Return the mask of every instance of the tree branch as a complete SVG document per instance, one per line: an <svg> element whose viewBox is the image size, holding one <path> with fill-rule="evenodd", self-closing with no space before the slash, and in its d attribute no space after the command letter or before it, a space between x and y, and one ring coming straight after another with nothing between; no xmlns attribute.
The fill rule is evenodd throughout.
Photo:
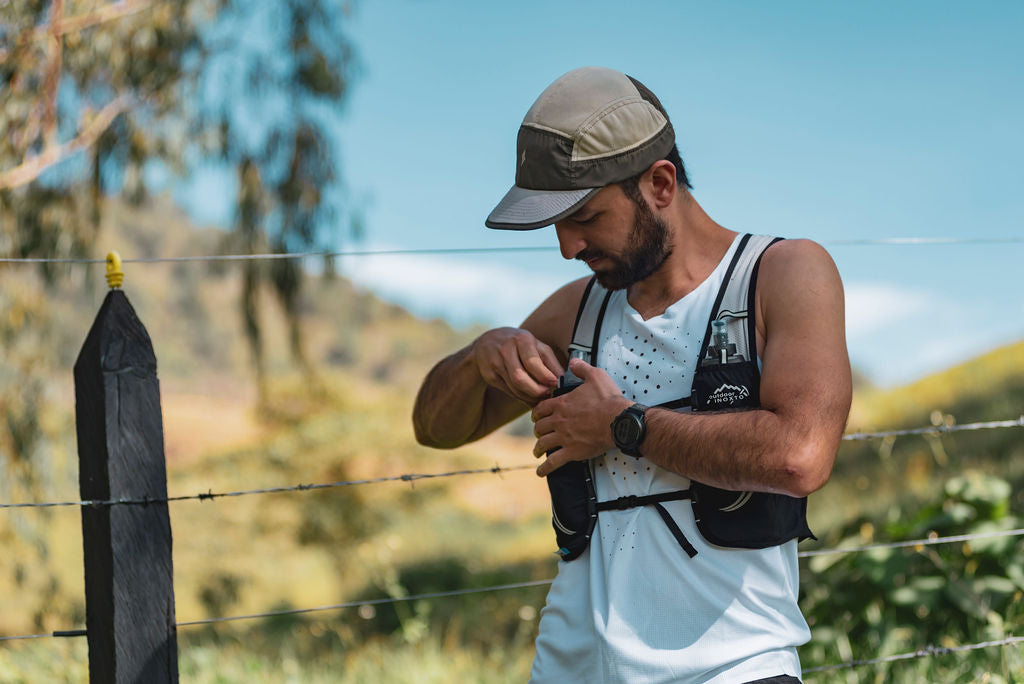
<svg viewBox="0 0 1024 684"><path fill-rule="evenodd" d="M38 155L28 158L21 164L0 174L0 189L13 189L33 181L47 169L78 151L92 146L103 132L111 125L116 117L130 107L132 98L124 94L102 108L87 126L73 139L62 145L50 146Z"/></svg>
<svg viewBox="0 0 1024 684"><path fill-rule="evenodd" d="M118 1L88 13L67 19L62 22L61 31L62 35L79 31L97 24L118 19L164 3L159 0L118 0Z"/></svg>
<svg viewBox="0 0 1024 684"><path fill-rule="evenodd" d="M39 39L52 35L61 36L79 31L92 26L121 18L164 3L165 0L119 0L110 4L74 17L62 19L56 31L51 23L39 25L29 30L29 39ZM5 61L9 54L9 49L0 49L0 62Z"/></svg>
<svg viewBox="0 0 1024 684"><path fill-rule="evenodd" d="M44 148L51 148L57 146L57 97L62 66L62 46L63 42L61 31L64 8L64 0L53 0L50 8L49 57L44 80L44 111L42 121L43 140Z"/></svg>

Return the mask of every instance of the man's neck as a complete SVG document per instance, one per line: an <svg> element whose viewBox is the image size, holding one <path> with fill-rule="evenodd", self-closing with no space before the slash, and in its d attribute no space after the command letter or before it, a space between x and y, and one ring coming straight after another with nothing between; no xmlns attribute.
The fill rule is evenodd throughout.
<svg viewBox="0 0 1024 684"><path fill-rule="evenodd" d="M673 242L672 252L658 270L652 275L628 288L627 296L629 303L645 320L663 313L671 305L694 290L710 276L727 252L737 233L716 223L708 216L689 192L681 192L665 213L664 218L668 223Z"/></svg>

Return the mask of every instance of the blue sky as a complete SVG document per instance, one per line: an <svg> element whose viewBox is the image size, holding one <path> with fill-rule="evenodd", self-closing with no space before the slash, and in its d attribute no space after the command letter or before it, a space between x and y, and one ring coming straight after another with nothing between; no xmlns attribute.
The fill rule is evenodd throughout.
<svg viewBox="0 0 1024 684"><path fill-rule="evenodd" d="M1024 236L1024 92L1022 88L1024 3L882 2L841 3L545 2L494 3L410 0L359 3L349 25L363 67L342 117L339 139L349 191L364 202L366 237L361 247L493 247L555 244L553 229L516 233L484 229L483 219L513 181L516 131L524 113L545 86L569 69L592 64L617 68L638 78L656 92L672 117L697 200L717 222L735 230L812 238L829 246L847 286L849 344L854 364L884 386L900 383L1024 336L1020 267L1024 245L900 246L831 246L828 241L899 236L1012 237ZM425 316L442 316L455 323L517 324L555 286L587 273L585 265L564 262L555 250L524 255L345 258L342 273ZM195 217L204 222L222 222L214 183L204 182L208 192L188 191Z"/></svg>

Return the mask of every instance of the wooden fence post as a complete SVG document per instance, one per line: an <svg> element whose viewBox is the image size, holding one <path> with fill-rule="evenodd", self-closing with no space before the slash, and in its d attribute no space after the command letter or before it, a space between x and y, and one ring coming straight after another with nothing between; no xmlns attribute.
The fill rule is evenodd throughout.
<svg viewBox="0 0 1024 684"><path fill-rule="evenodd" d="M167 502L159 503L82 507L87 632L90 682L178 682L178 671L170 521ZM107 258L108 279L114 288L108 293L87 336L74 367L77 433L80 465L80 493L83 500L138 499L166 499L167 493L162 424L155 354L148 334L122 290L118 277L111 280L112 260L119 274L121 261L114 253Z"/></svg>

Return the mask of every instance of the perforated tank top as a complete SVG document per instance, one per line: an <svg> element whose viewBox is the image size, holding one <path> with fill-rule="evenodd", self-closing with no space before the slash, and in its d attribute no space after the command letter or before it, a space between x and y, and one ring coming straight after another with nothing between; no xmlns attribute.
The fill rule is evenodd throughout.
<svg viewBox="0 0 1024 684"><path fill-rule="evenodd" d="M798 608L798 569L795 540L765 549L726 549L709 544L696 529L689 501L673 501L664 504L681 530L700 552L690 559L651 506L602 512L589 547L576 561L561 563L542 612L531 682L739 683L782 674L801 676L796 647L809 639L809 630ZM625 290L613 293L605 316L597 365L607 371L629 399L651 406L688 395L707 322L727 266L737 246L738 236L710 277L660 315L645 321L628 303ZM594 461L595 482L599 501L685 489L689 480L649 462L611 450Z"/></svg>

